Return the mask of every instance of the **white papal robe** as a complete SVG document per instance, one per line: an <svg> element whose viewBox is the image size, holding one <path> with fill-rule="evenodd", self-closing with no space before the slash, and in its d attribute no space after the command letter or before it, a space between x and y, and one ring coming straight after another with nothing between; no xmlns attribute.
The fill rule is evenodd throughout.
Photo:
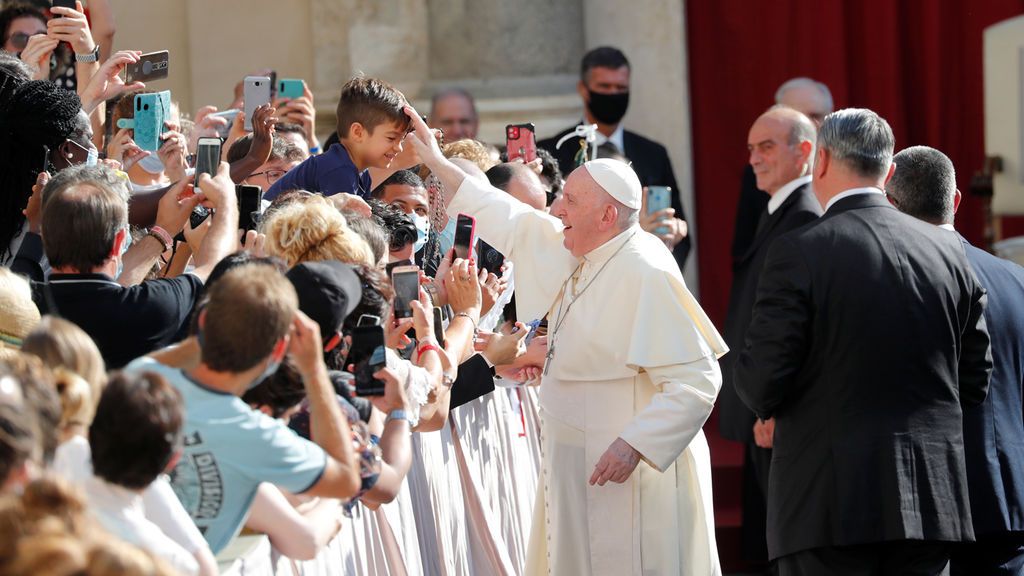
<svg viewBox="0 0 1024 576"><path fill-rule="evenodd" d="M535 210L481 181L467 177L447 209L451 218L462 212L476 217L478 235L516 264L516 300L518 318L537 318L549 313L549 346L555 348L541 386L542 473L528 555L527 574L584 575L713 575L721 573L714 533L709 449L701 428L711 411L722 381L717 360L728 348L686 287L673 256L660 240L635 226L584 256L576 286L577 293L593 281L566 314L574 283L562 288L581 262L564 248L561 221ZM588 481L600 457L618 436L641 453L643 460L625 483L590 486ZM560 304L565 318L556 335Z"/></svg>

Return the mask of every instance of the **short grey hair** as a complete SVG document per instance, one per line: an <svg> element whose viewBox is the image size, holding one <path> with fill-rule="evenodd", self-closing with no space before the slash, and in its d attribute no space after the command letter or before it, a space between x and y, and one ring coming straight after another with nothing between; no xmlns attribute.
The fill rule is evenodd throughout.
<svg viewBox="0 0 1024 576"><path fill-rule="evenodd" d="M41 199L41 208L45 206L56 190L61 190L82 184L105 187L110 189L123 199L126 204L131 200L131 184L126 175L102 164L88 166L83 164L65 168L52 177L43 191Z"/></svg>
<svg viewBox="0 0 1024 576"><path fill-rule="evenodd" d="M834 159L846 165L857 175L867 178L882 178L888 171L892 162L894 146L894 138L891 128L885 119L869 109L846 108L827 115L818 130L817 148L828 150Z"/></svg>
<svg viewBox="0 0 1024 576"><path fill-rule="evenodd" d="M894 157L897 166L892 177L886 185L886 192L900 211L919 219L936 225L952 223L954 216L954 199L956 192L956 178L954 166L950 159L940 151L926 146L915 146L903 150Z"/></svg>
<svg viewBox="0 0 1024 576"><path fill-rule="evenodd" d="M823 83L807 77L797 77L786 81L778 88L775 94L775 102L781 104L785 93L790 89L808 87L816 88L821 95L826 106L826 109L830 111L834 109L834 103L832 95L828 87Z"/></svg>
<svg viewBox="0 0 1024 576"><path fill-rule="evenodd" d="M791 121L790 131L788 137L788 144L791 146L796 146L803 141L809 141L814 147L817 137L817 130L811 119L801 112L788 106L781 104L776 104L769 108L769 111L775 111L779 110L788 112L787 119ZM812 149L812 158L813 156L813 148Z"/></svg>
<svg viewBox="0 0 1024 576"><path fill-rule="evenodd" d="M621 230L625 230L637 223L639 223L639 211L640 210L628 207L614 198L610 200L617 210L617 216L616 225Z"/></svg>
<svg viewBox="0 0 1024 576"><path fill-rule="evenodd" d="M430 112L433 117L437 105L440 101L453 96L459 96L466 100L469 104L474 118L478 118L478 114L474 97L465 89L458 87L453 87L440 90L434 93L431 99L431 105Z"/></svg>

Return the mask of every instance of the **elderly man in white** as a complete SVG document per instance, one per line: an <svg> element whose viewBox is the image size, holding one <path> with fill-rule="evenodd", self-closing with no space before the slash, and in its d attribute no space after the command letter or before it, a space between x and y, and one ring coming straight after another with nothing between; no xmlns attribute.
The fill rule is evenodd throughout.
<svg viewBox="0 0 1024 576"><path fill-rule="evenodd" d="M444 158L426 124L408 107L415 131L407 140L443 185L449 216L466 213L477 218L479 236L516 263L516 304L520 319L548 315L549 347L540 390L542 417L542 481L527 560L529 574L582 575L712 575L721 573L714 534L709 450L701 428L711 411L722 381L717 359L727 351L722 339L686 287L674 259L662 241L638 227L642 190L636 174L624 163L608 159L589 162L569 175L562 200L548 216L470 176Z"/></svg>

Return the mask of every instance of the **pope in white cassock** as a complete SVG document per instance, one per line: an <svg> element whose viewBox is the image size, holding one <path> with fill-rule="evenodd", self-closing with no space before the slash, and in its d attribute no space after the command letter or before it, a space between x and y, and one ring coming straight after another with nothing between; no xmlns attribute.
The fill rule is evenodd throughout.
<svg viewBox="0 0 1024 576"><path fill-rule="evenodd" d="M476 217L478 235L515 263L517 311L522 320L547 316L549 348L541 384L542 478L527 559L528 574L579 575L713 575L721 573L714 533L709 449L701 428L711 411L722 381L717 359L727 351L722 339L688 290L672 255L659 238L643 231L637 223L642 191L637 175L624 163L609 159L590 161L568 176L563 197L550 215L531 208L484 182L470 177L443 157L429 129L409 107L416 133L407 139L444 187L449 217L464 213Z"/></svg>

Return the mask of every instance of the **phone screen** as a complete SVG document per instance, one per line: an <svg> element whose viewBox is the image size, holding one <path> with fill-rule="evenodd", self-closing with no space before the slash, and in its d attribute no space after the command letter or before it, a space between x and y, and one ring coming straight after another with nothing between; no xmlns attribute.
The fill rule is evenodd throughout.
<svg viewBox="0 0 1024 576"><path fill-rule="evenodd" d="M405 318L412 317L412 313L411 302L418 299L419 295L419 270L407 270L397 269L393 272L392 281L395 290L394 309L396 318Z"/></svg>
<svg viewBox="0 0 1024 576"><path fill-rule="evenodd" d="M220 162L221 150L221 143L219 138L204 138L199 139L197 146L195 173L195 184L198 189L199 176L204 173L214 177Z"/></svg>
<svg viewBox="0 0 1024 576"><path fill-rule="evenodd" d="M455 258L467 259L471 259L472 249L472 245L474 241L475 227L475 218L464 214L459 214L457 220L454 241Z"/></svg>
<svg viewBox="0 0 1024 576"><path fill-rule="evenodd" d="M374 373L386 366L386 358L384 332L382 326L361 326L353 329L352 336L352 345L346 362L353 365L353 373L356 385L356 394L360 396L378 396L384 394L384 383L374 378Z"/></svg>
<svg viewBox="0 0 1024 576"><path fill-rule="evenodd" d="M248 185L236 185L236 192L238 200L239 212L239 224L241 229L245 231L253 230L257 229L262 212L262 188L258 186Z"/></svg>

